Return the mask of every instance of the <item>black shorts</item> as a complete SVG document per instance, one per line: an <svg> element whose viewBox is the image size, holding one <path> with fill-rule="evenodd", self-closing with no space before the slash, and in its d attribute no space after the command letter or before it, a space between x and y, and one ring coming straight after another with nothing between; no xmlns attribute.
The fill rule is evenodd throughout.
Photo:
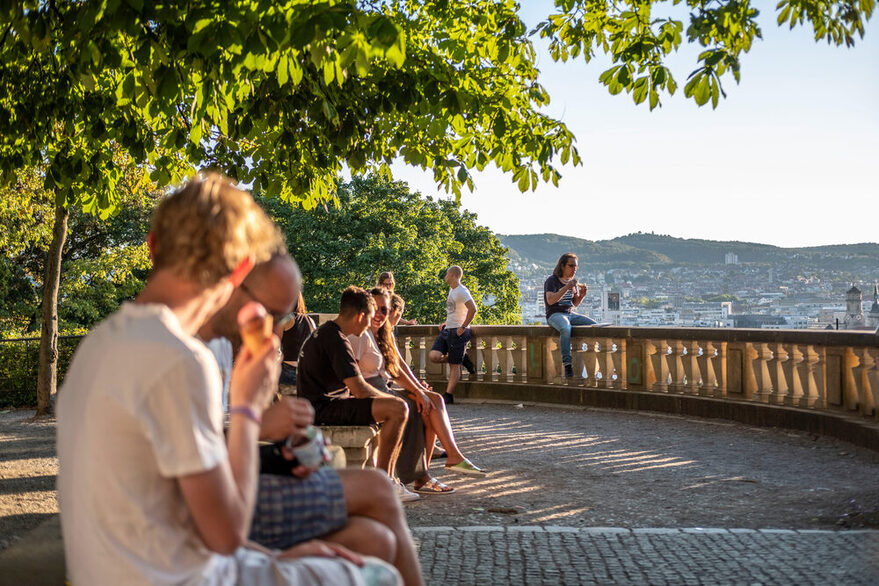
<svg viewBox="0 0 879 586"><path fill-rule="evenodd" d="M469 327L465 329L464 335L458 336L456 328L445 328L436 339L431 349L433 351L437 351L448 356L448 363L460 365L462 362L466 347L471 337L471 331Z"/></svg>
<svg viewBox="0 0 879 586"><path fill-rule="evenodd" d="M342 398L330 400L315 406L315 415L314 420L316 425L343 425L366 426L376 423L372 414L372 398Z"/></svg>

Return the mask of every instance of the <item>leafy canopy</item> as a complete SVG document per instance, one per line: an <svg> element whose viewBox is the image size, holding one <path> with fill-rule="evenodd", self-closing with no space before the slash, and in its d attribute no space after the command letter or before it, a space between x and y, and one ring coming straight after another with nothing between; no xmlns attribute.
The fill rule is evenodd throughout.
<svg viewBox="0 0 879 586"><path fill-rule="evenodd" d="M558 182L557 163L579 162L573 137L564 124L541 113L550 98L539 83L532 34L548 38L554 59L591 58L598 50L611 55L614 65L599 77L612 93L629 92L636 102L658 107L662 92L675 93L678 83L663 62L685 39L705 47L684 91L699 104L717 105L725 74L739 80L740 57L760 35L754 6L747 0L632 0L609 3L602 0L556 0L554 13L529 33L513 0L392 0L372 2L351 0L246 0L214 1L68 0L0 2L0 96L0 179L13 182L15 169L45 167L44 187L55 192L57 203L82 205L87 211L106 213L118 204L117 186L126 168L113 153L121 147L127 165L149 165L158 187L178 182L199 168L214 167L264 193L311 207L332 197L336 177L345 167L356 175L374 172L387 176L395 159L432 171L437 183L455 194L472 185L471 171L493 164L510 174L521 190L535 189L540 181ZM777 6L779 24L812 24L816 38L850 46L872 14L875 0L781 0ZM689 21L653 14L677 5L689 8Z"/></svg>
<svg viewBox="0 0 879 586"><path fill-rule="evenodd" d="M448 200L435 201L410 192L405 183L388 181L379 177L355 178L338 188L339 207L319 207L311 211L294 208L275 198L258 196L258 200L278 224L305 277L304 294L309 311L337 312L340 294L349 285L373 287L382 271L393 270L397 284L396 291L407 301L406 318L416 318L423 323L439 323L445 319L445 301L448 289L443 279L446 268L455 263L464 269L463 283L471 290L479 310L475 323L511 324L520 323L518 279L507 267L506 250L488 229L476 224L476 216Z"/></svg>
<svg viewBox="0 0 879 586"><path fill-rule="evenodd" d="M685 96L693 99L701 106L710 101L715 109L721 96L726 96L722 84L723 77L731 74L736 82L740 82L740 59L762 35L756 22L758 10L750 0L632 0L610 3L603 0L555 0L556 12L535 28L541 37L549 39L552 58L564 61L582 56L588 63L599 51L611 57L614 65L600 75L599 81L614 95L624 91L631 94L636 105L648 100L650 109L660 106L661 93L675 94L678 84L665 62L668 56L678 50L685 36L688 42L697 43L704 49L698 56L698 66L688 77L684 90ZM793 27L811 23L816 41L825 40L829 44L853 46L856 36L862 38L866 21L872 16L876 0L780 0L776 6L778 24ZM683 19L668 15L681 12L668 8L679 5L688 7L688 25L685 32Z"/></svg>
<svg viewBox="0 0 879 586"><path fill-rule="evenodd" d="M110 155L114 144L130 154L132 164L149 164L159 187L182 180L197 168L214 167L266 194L304 203L307 208L329 198L343 164L354 173L389 172L388 164L397 159L432 170L438 183L455 193L471 183L470 170L492 163L512 173L523 189L559 178L553 159L577 159L572 136L563 125L538 111L549 99L538 83L533 50L513 1L451 2L444 1L367 3L342 0L262 0L169 2L56 0L52 2L0 3L0 86L15 89L0 97L0 175L9 182L15 169L46 163L45 188L57 191L59 203L77 203L92 211L113 209L121 171Z"/></svg>

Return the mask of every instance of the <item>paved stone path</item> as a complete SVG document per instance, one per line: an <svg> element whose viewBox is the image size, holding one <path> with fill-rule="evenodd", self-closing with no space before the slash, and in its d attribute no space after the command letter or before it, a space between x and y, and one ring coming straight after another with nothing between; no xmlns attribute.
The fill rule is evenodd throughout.
<svg viewBox="0 0 879 586"><path fill-rule="evenodd" d="M429 496L406 507L428 585L562 584L625 584L648 585L753 584L879 585L879 454L838 441L781 430L750 427L732 423L628 412L464 403L449 408L454 428L463 452L491 471L487 478L468 479L444 472L441 460L432 464L431 473L458 489L455 495Z"/></svg>
<svg viewBox="0 0 879 586"><path fill-rule="evenodd" d="M561 526L532 526L504 527L475 526L471 527L424 527L414 529L427 584L491 585L496 584L549 585L610 584L657 585L794 584L799 585L874 585L879 583L879 530L830 531L824 530L773 530L692 528L674 529L650 528L581 528Z"/></svg>

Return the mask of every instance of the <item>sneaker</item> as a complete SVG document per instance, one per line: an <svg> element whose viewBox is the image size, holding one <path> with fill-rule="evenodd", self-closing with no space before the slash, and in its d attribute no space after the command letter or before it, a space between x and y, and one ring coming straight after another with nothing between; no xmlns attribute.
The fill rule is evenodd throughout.
<svg viewBox="0 0 879 586"><path fill-rule="evenodd" d="M420 500L420 495L416 493L409 491L403 484L396 480L395 484L398 497L402 503L410 502Z"/></svg>
<svg viewBox="0 0 879 586"><path fill-rule="evenodd" d="M571 364L564 364L564 376L567 378L572 378L573 376L573 369Z"/></svg>
<svg viewBox="0 0 879 586"><path fill-rule="evenodd" d="M447 392L443 392L442 396L445 404L449 405L454 403L454 396L451 394Z"/></svg>
<svg viewBox="0 0 879 586"><path fill-rule="evenodd" d="M451 466L447 465L445 466L445 470L472 476L478 476L483 477L487 475L486 471L476 466L472 462L465 458L463 461Z"/></svg>
<svg viewBox="0 0 879 586"><path fill-rule="evenodd" d="M469 356L465 353L462 360L462 365L467 371L471 375L475 375L477 371L475 366Z"/></svg>

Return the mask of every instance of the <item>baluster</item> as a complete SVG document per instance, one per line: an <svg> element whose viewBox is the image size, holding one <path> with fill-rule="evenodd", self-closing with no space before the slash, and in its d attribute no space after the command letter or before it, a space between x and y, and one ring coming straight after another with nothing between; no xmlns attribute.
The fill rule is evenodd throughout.
<svg viewBox="0 0 879 586"><path fill-rule="evenodd" d="M710 361L714 372L715 379L714 396L720 398L726 398L728 391L727 369L728 363L728 342L713 342L708 344L711 349Z"/></svg>
<svg viewBox="0 0 879 586"><path fill-rule="evenodd" d="M876 373L876 348L864 348L857 351L860 359L860 365L854 370L859 371L856 377L859 383L858 388L859 403L860 413L867 416L875 416L875 411Z"/></svg>
<svg viewBox="0 0 879 586"><path fill-rule="evenodd" d="M615 380L611 377L608 378L613 382L612 386L607 388L623 389L627 386L626 355L625 339L614 340L608 339L608 344L612 351L609 355L608 369L611 374L616 376ZM613 351L613 345L617 347Z"/></svg>
<svg viewBox="0 0 879 586"><path fill-rule="evenodd" d="M523 336L518 336L514 338L515 348L513 351L513 360L515 371L514 382L520 382L525 383L528 379L527 341L527 337Z"/></svg>
<svg viewBox="0 0 879 586"><path fill-rule="evenodd" d="M860 382L856 375L861 362L861 356L851 347L844 348L843 381L843 405L848 410L859 410L860 402Z"/></svg>
<svg viewBox="0 0 879 586"><path fill-rule="evenodd" d="M513 342L511 336L502 336L501 341L502 347L500 351L501 361L501 373L500 380L504 382L512 382L513 378Z"/></svg>
<svg viewBox="0 0 879 586"><path fill-rule="evenodd" d="M583 361L587 374L584 380L584 384L589 387L598 387L601 380L599 377L605 375L601 370L601 366L599 362L599 354L600 350L598 340L590 337L581 341L585 344L585 348L582 353Z"/></svg>
<svg viewBox="0 0 879 586"><path fill-rule="evenodd" d="M824 348L811 345L804 345L799 347L802 353L802 359L798 364L799 378L803 394L795 405L803 407L816 408L825 408L826 404L824 387L825 377L826 352Z"/></svg>
<svg viewBox="0 0 879 586"><path fill-rule="evenodd" d="M652 342L655 347L655 352L650 355L651 362L656 379L653 385L653 390L667 393L669 388L668 383L669 372L668 355L668 343L664 340L656 340Z"/></svg>
<svg viewBox="0 0 879 586"><path fill-rule="evenodd" d="M497 370L499 365L497 347L497 336L487 336L485 339L485 355L484 353L486 371L484 380L488 382L492 382L497 380Z"/></svg>
<svg viewBox="0 0 879 586"><path fill-rule="evenodd" d="M773 356L768 344L764 343L749 344L750 368L754 386L752 397L757 400L764 403L768 403L770 394L772 387L772 381L770 375L769 362Z"/></svg>
<svg viewBox="0 0 879 586"><path fill-rule="evenodd" d="M545 337L544 356L544 383L551 384L557 381L558 374L558 369L561 362L560 354L558 344L558 337L553 335Z"/></svg>
<svg viewBox="0 0 879 586"><path fill-rule="evenodd" d="M609 389L614 388L614 382L613 377L615 370L613 356L614 352L613 345L613 340L610 338L601 338L599 341L599 352L597 356L600 367L602 372L601 387Z"/></svg>
<svg viewBox="0 0 879 586"><path fill-rule="evenodd" d="M864 356L865 362L869 361L871 365L865 372L865 397L869 397L869 402L871 406L872 415L875 419L878 415L876 407L877 398L879 398L879 348L875 347L869 347L864 349Z"/></svg>
<svg viewBox="0 0 879 586"><path fill-rule="evenodd" d="M800 367L804 360L804 355L801 348L798 344L787 344L784 346L787 353L788 359L782 363L782 367L788 386L788 390L783 399L783 404L788 405L800 405L804 395L804 386Z"/></svg>
<svg viewBox="0 0 879 586"><path fill-rule="evenodd" d="M420 380L427 378L427 351L425 341L425 336L420 335L415 337L412 341L413 347L413 360L414 364L412 366L413 372L417 377Z"/></svg>
<svg viewBox="0 0 879 586"><path fill-rule="evenodd" d="M657 361L656 356L658 349L652 340L645 340L643 343L643 361L644 373L643 388L648 391L654 390L654 387L657 381L657 377L655 369L655 364Z"/></svg>
<svg viewBox="0 0 879 586"><path fill-rule="evenodd" d="M787 358L787 353L782 343L767 344L771 354L768 360L767 367L771 384L771 389L767 398L767 402L773 404L782 404L783 398L787 393L788 388L782 364Z"/></svg>
<svg viewBox="0 0 879 586"><path fill-rule="evenodd" d="M484 337L480 337L474 342L471 338L471 344L474 350L475 359L474 361L474 365L476 369L476 374L471 376L471 380L476 380L481 381L486 380L485 377L484 365L486 352L485 351L486 342Z"/></svg>
<svg viewBox="0 0 879 586"><path fill-rule="evenodd" d="M697 357L698 366L701 379L701 384L698 390L699 396L715 396L717 382L716 367L714 360L716 350L715 343L711 342L705 342L702 349L702 354Z"/></svg>
<svg viewBox="0 0 879 586"><path fill-rule="evenodd" d="M683 364L686 381L684 392L687 394L696 395L700 395L700 380L702 377L702 373L699 362L700 356L700 343L697 341L685 341L684 345L686 353L683 357Z"/></svg>
<svg viewBox="0 0 879 586"><path fill-rule="evenodd" d="M668 343L672 353L669 356L669 367L671 378L671 382L669 385L669 391L679 393L683 391L685 374L683 366L685 347L681 340L674 340Z"/></svg>
<svg viewBox="0 0 879 586"><path fill-rule="evenodd" d="M583 384L583 339L571 335L571 367L574 372L574 379L569 379L565 378L563 382L567 385L579 385Z"/></svg>

